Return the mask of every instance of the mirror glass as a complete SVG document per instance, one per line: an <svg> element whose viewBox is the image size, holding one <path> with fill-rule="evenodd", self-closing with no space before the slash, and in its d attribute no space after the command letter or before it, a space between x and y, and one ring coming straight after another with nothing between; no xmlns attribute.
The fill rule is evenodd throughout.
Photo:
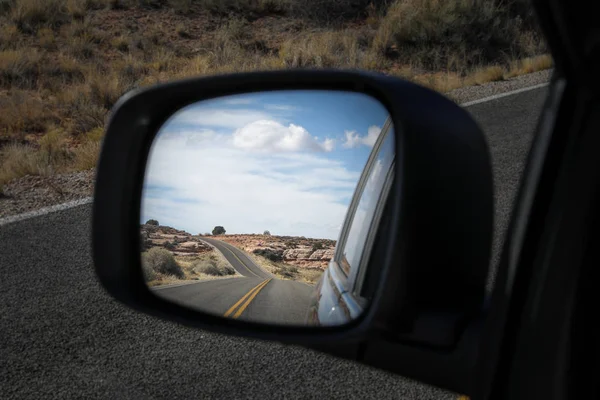
<svg viewBox="0 0 600 400"><path fill-rule="evenodd" d="M342 325L359 316L369 301L359 293L370 251L369 246L393 171L394 137L388 111L379 101L365 94L339 91L272 91L234 95L194 103L173 114L157 133L149 155L142 195L140 228L141 262L146 283L155 295L180 305L227 318L279 325Z"/></svg>

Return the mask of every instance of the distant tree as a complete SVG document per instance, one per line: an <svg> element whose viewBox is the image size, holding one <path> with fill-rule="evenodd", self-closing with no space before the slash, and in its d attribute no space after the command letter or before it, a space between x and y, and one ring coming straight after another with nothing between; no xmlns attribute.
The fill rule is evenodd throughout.
<svg viewBox="0 0 600 400"><path fill-rule="evenodd" d="M211 236L211 233L207 232L203 234L205 235L203 236Z"/></svg>
<svg viewBox="0 0 600 400"><path fill-rule="evenodd" d="M264 235L270 236L270 234L271 236L270 231L266 230L263 232L263 236Z"/></svg>
<svg viewBox="0 0 600 400"><path fill-rule="evenodd" d="M158 221L154 219L151 219L146 222L146 225L150 225L159 226L159 222Z"/></svg>
<svg viewBox="0 0 600 400"><path fill-rule="evenodd" d="M212 232L213 235L221 235L226 233L226 231L223 226L215 226L215 227Z"/></svg>

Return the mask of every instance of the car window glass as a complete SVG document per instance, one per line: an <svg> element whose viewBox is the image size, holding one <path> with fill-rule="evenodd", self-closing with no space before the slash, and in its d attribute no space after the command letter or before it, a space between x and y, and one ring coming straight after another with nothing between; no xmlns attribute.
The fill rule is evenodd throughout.
<svg viewBox="0 0 600 400"><path fill-rule="evenodd" d="M341 255L340 265L343 271L348 275L352 269L358 268L368 236L371 223L375 214L384 185L394 158L394 137L393 130L391 127L380 148L376 158L373 161L359 201L357 206L349 229L347 235Z"/></svg>

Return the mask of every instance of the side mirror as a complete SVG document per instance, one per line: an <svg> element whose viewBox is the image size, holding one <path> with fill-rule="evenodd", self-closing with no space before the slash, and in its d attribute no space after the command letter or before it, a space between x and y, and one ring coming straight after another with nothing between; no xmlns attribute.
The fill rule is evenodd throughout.
<svg viewBox="0 0 600 400"><path fill-rule="evenodd" d="M491 247L493 207L491 163L483 134L467 112L437 93L405 81L381 75L338 71L283 71L222 76L182 81L128 93L116 105L105 136L97 176L93 216L93 249L97 274L110 295L140 311L203 329L303 345L356 360L467 394L478 342L469 339L480 324Z"/></svg>

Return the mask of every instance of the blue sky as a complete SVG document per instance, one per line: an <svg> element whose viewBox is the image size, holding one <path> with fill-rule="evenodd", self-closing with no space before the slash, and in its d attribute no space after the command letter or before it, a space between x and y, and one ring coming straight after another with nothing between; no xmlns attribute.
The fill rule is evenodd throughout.
<svg viewBox="0 0 600 400"><path fill-rule="evenodd" d="M248 94L224 97L191 105L174 114L161 129L152 147L146 174L142 204L142 222L152 218L160 222L195 234L211 231L215 225L223 225L228 233L261 233L267 229L273 234L337 239L348 204L371 149L388 115L387 110L377 101L363 94L343 92L305 91L287 91Z"/></svg>

